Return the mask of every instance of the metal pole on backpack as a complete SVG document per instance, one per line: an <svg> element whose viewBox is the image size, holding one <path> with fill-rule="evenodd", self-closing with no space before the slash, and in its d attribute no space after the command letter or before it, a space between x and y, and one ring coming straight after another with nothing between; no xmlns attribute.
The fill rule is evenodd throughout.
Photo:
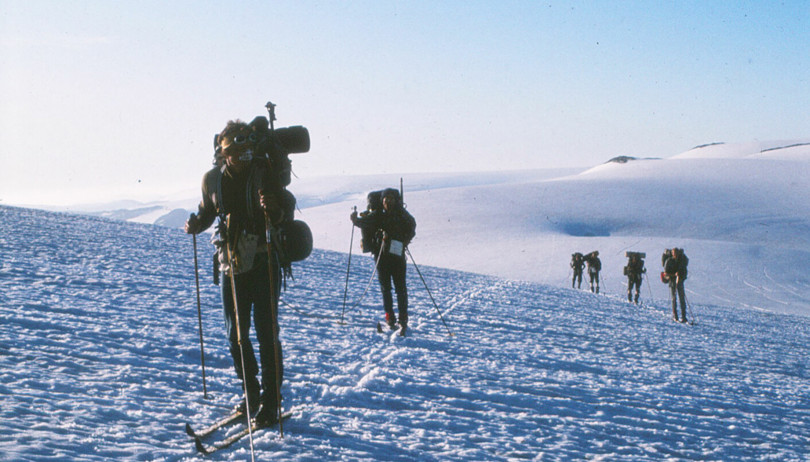
<svg viewBox="0 0 810 462"><path fill-rule="evenodd" d="M355 226L352 223L352 228L350 240L350 244L346 274L344 294L343 301L343 308L340 320L338 324L344 325L346 324L343 319L345 311L347 298L348 286L352 253L353 243L353 239ZM354 212L356 212L357 208L355 205Z"/></svg>
<svg viewBox="0 0 810 462"><path fill-rule="evenodd" d="M195 278L196 288L196 297L199 329L200 347L201 355L202 377L204 399L208 399L206 384L205 364L203 332L201 313L201 303L200 292L199 275L197 251L197 245L196 234L192 234L193 239L194 259Z"/></svg>
<svg viewBox="0 0 810 462"><path fill-rule="evenodd" d="M272 228L271 223L266 211L265 212L266 239L268 248L268 265L271 301L271 313L275 358L277 411L280 437L283 438L282 406L281 399L281 360L280 343L278 329L278 297L273 268L272 259L274 254L273 249L274 243L272 237ZM274 123L276 119L275 110L276 105L268 100L265 107L268 112L269 130L274 133Z"/></svg>
<svg viewBox="0 0 810 462"><path fill-rule="evenodd" d="M450 330L445 321L425 280L409 249L406 247L405 249L409 256L428 293L433 304L441 320L448 332L449 336L453 336L454 335Z"/></svg>
<svg viewBox="0 0 810 462"><path fill-rule="evenodd" d="M280 343L278 329L278 298L276 282L274 278L273 257L274 259L274 242L272 238L272 227L269 217L265 214L266 237L268 249L268 267L270 287L271 305L271 319L274 353L275 351L275 368L277 412L279 428L279 435L283 439L283 425L281 395L281 358Z"/></svg>

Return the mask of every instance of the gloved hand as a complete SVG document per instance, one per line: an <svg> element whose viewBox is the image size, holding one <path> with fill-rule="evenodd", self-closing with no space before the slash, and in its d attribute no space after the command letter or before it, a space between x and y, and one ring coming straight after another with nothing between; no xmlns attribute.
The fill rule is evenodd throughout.
<svg viewBox="0 0 810 462"><path fill-rule="evenodd" d="M283 209L273 194L265 193L264 189L259 191L260 201L260 205L272 225L276 225L282 222L285 218Z"/></svg>
<svg viewBox="0 0 810 462"><path fill-rule="evenodd" d="M195 214L191 214L185 224L184 229L187 234L197 234L201 231L200 226L199 220Z"/></svg>

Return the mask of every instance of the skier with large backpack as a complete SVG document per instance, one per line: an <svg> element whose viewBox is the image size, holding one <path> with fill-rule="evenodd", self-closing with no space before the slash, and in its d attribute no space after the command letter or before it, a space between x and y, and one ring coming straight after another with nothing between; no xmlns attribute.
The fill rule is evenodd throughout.
<svg viewBox="0 0 810 462"><path fill-rule="evenodd" d="M190 216L184 230L191 235L203 232L219 218L214 243L217 248L218 266L214 269L222 273L221 292L226 328L234 369L243 383L244 395L237 409L249 415L256 412L254 421L261 426L273 425L279 420L283 366L277 311L281 279L281 267L307 257L312 248L311 233L304 223L294 220L295 198L286 188L289 183L289 152L307 152L299 150L270 149L262 144L270 134L267 118L259 117L250 124L238 120L229 122L215 138L215 166L203 176L202 197L197 213ZM259 368L249 334L252 317L259 348L261 371L261 384L257 378ZM306 138L306 147L308 151L308 133L302 133Z"/></svg>
<svg viewBox="0 0 810 462"><path fill-rule="evenodd" d="M374 247L370 251L376 258L377 271L383 299L386 323L391 330L395 330L399 324L400 335L404 335L408 326L408 297L406 283L406 248L415 235L416 222L412 215L404 208L399 191L391 187L382 191L382 208L380 212L368 214L361 217L355 210L350 217L354 225L360 227L363 233L375 236ZM398 313L394 313L393 306L392 283L397 299Z"/></svg>
<svg viewBox="0 0 810 462"><path fill-rule="evenodd" d="M579 252L575 252L577 253L572 254L572 259L570 265L573 270L572 288L581 288L583 270L585 266L585 263L583 259L583 255Z"/></svg>
<svg viewBox="0 0 810 462"><path fill-rule="evenodd" d="M624 269L624 274L628 279L628 283L627 292L628 302L634 301L637 305L639 302L639 293L643 278L643 274L647 272L644 266L644 259L646 255L644 253L636 252L626 252L626 256L628 257L628 262ZM635 297L633 300L632 293L635 286Z"/></svg>
<svg viewBox="0 0 810 462"><path fill-rule="evenodd" d="M685 295L684 282L687 277L687 273L688 259L682 248L673 248L669 250L669 256L665 253L662 257L664 260L664 271L662 275L662 281L669 284L671 297L673 316L673 320L687 323L686 312L687 309ZM681 316L679 320L677 309L677 298L680 298Z"/></svg>
<svg viewBox="0 0 810 462"><path fill-rule="evenodd" d="M598 294L599 292L599 273L601 269L601 261L598 257L599 253L598 251L593 251L584 257L587 264L589 279L590 277L590 287L591 291Z"/></svg>

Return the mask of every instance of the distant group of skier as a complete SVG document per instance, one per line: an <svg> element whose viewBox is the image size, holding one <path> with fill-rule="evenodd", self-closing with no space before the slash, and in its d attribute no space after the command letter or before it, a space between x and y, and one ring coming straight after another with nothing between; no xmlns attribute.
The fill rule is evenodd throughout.
<svg viewBox="0 0 810 462"><path fill-rule="evenodd" d="M572 259L570 265L573 270L572 288L581 288L583 270L587 264L591 292L599 293L599 273L601 270L601 261L598 257L599 253L597 250L584 255L578 252L572 254Z"/></svg>
<svg viewBox="0 0 810 462"><path fill-rule="evenodd" d="M661 281L669 285L672 305L673 319L680 322L687 323L686 313L687 309L684 286L687 275L688 259L682 248L672 248L665 250L662 256L662 264ZM581 289L583 271L587 265L591 293L599 293L599 274L601 270L601 261L597 250L584 255L579 252L572 254L570 265L573 271L572 288ZM625 254L629 260L622 270L627 279L627 296L628 302L639 303L639 294L646 269L644 265L645 252L629 252ZM677 311L680 305L680 317Z"/></svg>

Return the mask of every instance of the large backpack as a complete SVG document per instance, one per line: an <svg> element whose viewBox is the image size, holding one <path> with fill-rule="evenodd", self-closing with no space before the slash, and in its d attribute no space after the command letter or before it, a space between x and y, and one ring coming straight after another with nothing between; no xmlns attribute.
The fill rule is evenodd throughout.
<svg viewBox="0 0 810 462"><path fill-rule="evenodd" d="M375 254L379 252L380 247L382 243L381 237L378 235L376 226L360 226L361 232L361 246L362 252ZM368 192L367 199L367 210L361 213L361 217L369 219L373 221L375 216L382 212L382 196L383 190Z"/></svg>

